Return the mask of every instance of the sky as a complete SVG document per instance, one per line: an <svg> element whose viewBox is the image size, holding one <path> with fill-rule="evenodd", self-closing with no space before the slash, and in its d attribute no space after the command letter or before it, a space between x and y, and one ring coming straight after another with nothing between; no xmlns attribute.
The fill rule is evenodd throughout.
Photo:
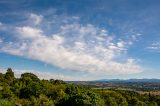
<svg viewBox="0 0 160 106"><path fill-rule="evenodd" d="M69 81L72 80L87 80L110 79L120 79L143 78L160 78L160 20L160 0L0 0L0 72L5 73L6 68L11 67L17 77L24 72L31 72L37 75L42 79L60 79Z"/></svg>

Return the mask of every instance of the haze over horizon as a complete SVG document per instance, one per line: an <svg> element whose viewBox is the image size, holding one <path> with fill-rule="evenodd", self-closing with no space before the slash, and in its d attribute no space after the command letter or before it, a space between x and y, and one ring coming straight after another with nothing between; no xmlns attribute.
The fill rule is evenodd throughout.
<svg viewBox="0 0 160 106"><path fill-rule="evenodd" d="M41 78L51 79L49 78L68 80L86 80L109 79L129 79L136 78L140 79L147 78L151 78L160 79L160 19L160 1L156 0L111 0L47 0L6 0L1 0L0 3L0 72L4 72L9 67L13 68L16 76L18 76L22 73L26 72L32 72L36 74Z"/></svg>

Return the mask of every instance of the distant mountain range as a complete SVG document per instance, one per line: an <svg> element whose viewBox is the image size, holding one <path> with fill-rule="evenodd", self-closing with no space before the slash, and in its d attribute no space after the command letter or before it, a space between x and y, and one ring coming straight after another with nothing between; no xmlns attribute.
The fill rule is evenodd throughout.
<svg viewBox="0 0 160 106"><path fill-rule="evenodd" d="M119 79L102 79L98 80L95 80L95 82L160 82L160 79L125 79L127 80Z"/></svg>
<svg viewBox="0 0 160 106"><path fill-rule="evenodd" d="M74 83L79 82L159 82L160 84L160 79L147 79L143 78L145 79L102 79L98 80L86 81L64 81L69 83L76 82Z"/></svg>

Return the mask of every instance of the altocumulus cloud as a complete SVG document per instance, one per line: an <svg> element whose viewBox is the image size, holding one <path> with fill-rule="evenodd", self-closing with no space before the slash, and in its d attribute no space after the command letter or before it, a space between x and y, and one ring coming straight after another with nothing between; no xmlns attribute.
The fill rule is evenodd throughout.
<svg viewBox="0 0 160 106"><path fill-rule="evenodd" d="M41 15L37 15L32 13L30 16L30 22L34 21L35 26L30 26L30 24L27 24L19 26L15 26L13 35L16 39L16 41L12 41L8 42L1 41L2 45L0 49L1 52L9 53L9 54L21 56L37 60L57 66L60 68L69 70L80 71L101 75L126 74L138 73L142 71L141 65L140 67L133 58L126 58L124 62L120 62L116 59L126 54L129 47L129 41L127 42L122 40L118 40L114 37L108 34L108 30L99 28L91 24L81 25L80 23L76 22L64 24L59 26L58 32L47 35L47 32L39 26L48 26L49 22L46 22L44 17Z"/></svg>

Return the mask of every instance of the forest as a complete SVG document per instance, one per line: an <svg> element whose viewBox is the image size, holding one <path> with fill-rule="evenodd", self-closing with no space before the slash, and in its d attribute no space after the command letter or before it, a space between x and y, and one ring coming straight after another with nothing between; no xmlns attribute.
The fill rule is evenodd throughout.
<svg viewBox="0 0 160 106"><path fill-rule="evenodd" d="M14 70L13 72L11 68L8 68L6 72L7 73L0 73L0 106L160 106L160 96L151 94L140 94L136 92L132 91L125 90L105 89L98 88L98 89L93 88L88 86L78 85L74 84L70 84L64 81L55 79L54 78L49 80L41 79L38 78L38 76L32 73L24 73L18 78L14 76Z"/></svg>

